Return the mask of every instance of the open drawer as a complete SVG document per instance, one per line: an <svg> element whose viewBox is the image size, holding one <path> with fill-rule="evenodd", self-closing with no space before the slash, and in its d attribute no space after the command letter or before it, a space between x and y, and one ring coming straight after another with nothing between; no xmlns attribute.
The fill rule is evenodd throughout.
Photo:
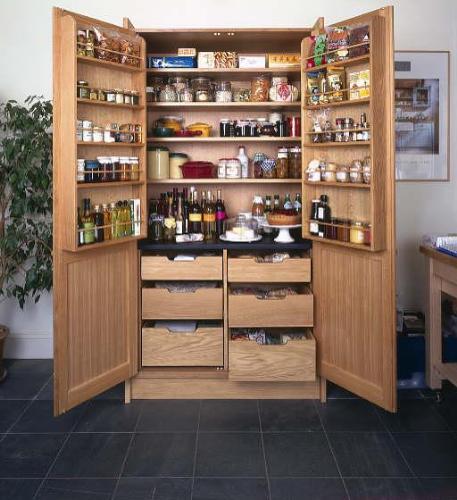
<svg viewBox="0 0 457 500"><path fill-rule="evenodd" d="M229 314L229 327L298 327L313 326L313 296L306 285L299 288L299 293L295 295L289 295L279 298L270 299L260 298L253 294L247 294L235 295L230 291L228 304Z"/></svg>
<svg viewBox="0 0 457 500"><path fill-rule="evenodd" d="M198 324L196 329L192 331L174 331L161 324L146 324L142 330L142 366L185 367L199 366L204 367L223 366L223 329L221 325L206 323Z"/></svg>
<svg viewBox="0 0 457 500"><path fill-rule="evenodd" d="M223 315L223 289L219 287L213 288L200 288L193 291L176 293L168 290L167 288L142 288L142 319L222 319Z"/></svg>
<svg viewBox="0 0 457 500"><path fill-rule="evenodd" d="M152 256L142 256L141 261L141 280L222 280L222 256L195 256L194 260L184 261L170 259L165 255L156 255Z"/></svg>
<svg viewBox="0 0 457 500"><path fill-rule="evenodd" d="M229 379L238 381L314 381L316 377L316 342L311 332L306 330L306 339L290 341L285 344L275 345L261 345L253 340L231 340L229 344Z"/></svg>
<svg viewBox="0 0 457 500"><path fill-rule="evenodd" d="M254 255L249 257L229 257L228 262L228 282L269 282L273 283L282 282L298 282L305 283L310 281L311 275L311 260L307 257L292 257L287 259L282 262L273 263L269 262L257 262Z"/></svg>

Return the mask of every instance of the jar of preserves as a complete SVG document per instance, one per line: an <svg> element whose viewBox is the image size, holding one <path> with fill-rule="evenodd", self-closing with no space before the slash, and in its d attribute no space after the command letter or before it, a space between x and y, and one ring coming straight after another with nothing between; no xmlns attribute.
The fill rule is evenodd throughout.
<svg viewBox="0 0 457 500"><path fill-rule="evenodd" d="M132 99L132 105L139 105L139 92L137 91L131 91Z"/></svg>
<svg viewBox="0 0 457 500"><path fill-rule="evenodd" d="M232 97L231 82L229 81L219 81L216 85L215 101L218 102L230 102L232 101Z"/></svg>
<svg viewBox="0 0 457 500"><path fill-rule="evenodd" d="M273 124L269 122L265 122L261 125L260 132L260 136L263 136L274 137L276 133L275 129Z"/></svg>
<svg viewBox="0 0 457 500"><path fill-rule="evenodd" d="M131 169L130 158L128 157L119 157L119 171L120 169L119 175L120 173L119 180L122 181L127 181L131 180Z"/></svg>
<svg viewBox="0 0 457 500"><path fill-rule="evenodd" d="M189 160L188 154L183 153L169 153L169 166L170 178L175 179L179 179L183 177L181 166Z"/></svg>
<svg viewBox="0 0 457 500"><path fill-rule="evenodd" d="M97 157L97 159L99 163L99 182L107 182L109 181L108 162L108 158L106 157Z"/></svg>
<svg viewBox="0 0 457 500"><path fill-rule="evenodd" d="M359 160L353 160L349 169L349 174L350 182L353 183L362 183L363 181L362 166L362 162Z"/></svg>
<svg viewBox="0 0 457 500"><path fill-rule="evenodd" d="M88 82L84 80L80 80L78 81L77 82L77 94L78 98L83 99L89 99L89 91Z"/></svg>
<svg viewBox="0 0 457 500"><path fill-rule="evenodd" d="M364 244L364 238L365 240L364 232L363 223L359 221L352 221L350 228L350 243L357 244Z"/></svg>
<svg viewBox="0 0 457 500"><path fill-rule="evenodd" d="M120 177L119 167L119 163L120 159L118 156L113 156L111 157L112 167L112 181L118 181Z"/></svg>
<svg viewBox="0 0 457 500"><path fill-rule="evenodd" d="M321 174L322 176L322 180L326 182L336 182L336 172L337 166L333 163L326 163L324 169Z"/></svg>
<svg viewBox="0 0 457 500"><path fill-rule="evenodd" d="M123 104L124 102L124 95L123 91L119 89L116 89L114 90L115 94L115 100L116 104Z"/></svg>
<svg viewBox="0 0 457 500"><path fill-rule="evenodd" d="M98 100L101 101L106 101L106 94L105 90L101 89L98 89Z"/></svg>
<svg viewBox="0 0 457 500"><path fill-rule="evenodd" d="M98 100L98 93L97 89L93 88L90 88L89 93L89 99L92 100Z"/></svg>
<svg viewBox="0 0 457 500"><path fill-rule="evenodd" d="M302 162L302 158L301 149L298 145L289 149L289 177L297 179L301 178Z"/></svg>
<svg viewBox="0 0 457 500"><path fill-rule="evenodd" d="M261 166L263 161L267 158L267 155L263 153L259 152L258 152L256 153L255 153L253 158L254 176L256 178L262 178L263 174Z"/></svg>
<svg viewBox="0 0 457 500"><path fill-rule="evenodd" d="M177 95L175 87L173 85L167 84L161 89L159 97L159 101L162 102L177 102Z"/></svg>
<svg viewBox="0 0 457 500"><path fill-rule="evenodd" d="M106 90L106 101L111 103L115 103L116 101L116 92L113 90Z"/></svg>
<svg viewBox="0 0 457 500"><path fill-rule="evenodd" d="M129 158L130 162L130 168L131 166L130 173L130 179L133 181L138 181L139 179L139 158L137 157L131 157Z"/></svg>
<svg viewBox="0 0 457 500"><path fill-rule="evenodd" d="M226 162L226 178L230 178L232 179L237 178L241 178L241 164L238 158L229 158Z"/></svg>
<svg viewBox="0 0 457 500"><path fill-rule="evenodd" d="M255 195L254 197L252 206L251 211L253 218L262 218L264 214L264 206L262 197L258 195Z"/></svg>
<svg viewBox="0 0 457 500"><path fill-rule="evenodd" d="M276 160L275 160L271 158L266 158L266 159L262 161L261 165L262 173L262 177L265 178L275 178L276 176Z"/></svg>
<svg viewBox="0 0 457 500"><path fill-rule="evenodd" d="M222 158L218 160L217 177L220 178L225 178L226 176L226 171L227 159L223 158Z"/></svg>
<svg viewBox="0 0 457 500"><path fill-rule="evenodd" d="M366 184L370 184L371 180L371 158L367 156L363 161L362 166L362 170L363 182Z"/></svg>
<svg viewBox="0 0 457 500"><path fill-rule="evenodd" d="M221 118L220 120L220 124L219 133L220 137L230 137L230 127L231 121L227 118Z"/></svg>
<svg viewBox="0 0 457 500"><path fill-rule="evenodd" d="M148 179L152 180L157 179L165 179L169 178L170 174L169 156L169 152L168 148L159 146L148 147Z"/></svg>
<svg viewBox="0 0 457 500"><path fill-rule="evenodd" d="M251 85L251 102L265 102L269 100L270 78L266 75L259 75L252 80Z"/></svg>
<svg viewBox="0 0 457 500"><path fill-rule="evenodd" d="M126 90L125 88L123 92L124 96L124 104L128 104L131 105L132 103L132 95L130 90Z"/></svg>
<svg viewBox="0 0 457 500"><path fill-rule="evenodd" d="M336 174L336 181L338 182L345 183L349 182L349 168L345 165L340 165L337 167Z"/></svg>
<svg viewBox="0 0 457 500"><path fill-rule="evenodd" d="M288 149L280 147L278 150L276 165L276 178L288 178L289 172L289 160Z"/></svg>

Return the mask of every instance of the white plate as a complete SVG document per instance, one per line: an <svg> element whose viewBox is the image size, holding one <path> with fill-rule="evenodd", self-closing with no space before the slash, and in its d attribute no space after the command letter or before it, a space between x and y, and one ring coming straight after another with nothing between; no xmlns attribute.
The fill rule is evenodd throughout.
<svg viewBox="0 0 457 500"><path fill-rule="evenodd" d="M262 237L261 235L257 235L257 236L251 239L229 239L223 234L219 236L222 241L230 242L243 243L248 243L252 242L259 241L263 238Z"/></svg>

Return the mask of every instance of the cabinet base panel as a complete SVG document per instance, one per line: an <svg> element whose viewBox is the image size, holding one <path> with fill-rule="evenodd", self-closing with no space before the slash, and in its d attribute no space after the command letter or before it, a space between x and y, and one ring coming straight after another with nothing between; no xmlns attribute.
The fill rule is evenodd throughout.
<svg viewBox="0 0 457 500"><path fill-rule="evenodd" d="M222 378L197 379L157 378L142 378L141 374L131 380L131 399L138 399L320 399L322 395L320 383L318 378L313 382L237 382Z"/></svg>

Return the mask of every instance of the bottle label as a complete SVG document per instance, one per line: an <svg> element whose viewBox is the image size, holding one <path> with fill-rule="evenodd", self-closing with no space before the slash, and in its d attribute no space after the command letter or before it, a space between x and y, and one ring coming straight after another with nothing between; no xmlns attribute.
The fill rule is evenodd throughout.
<svg viewBox="0 0 457 500"><path fill-rule="evenodd" d="M318 232L318 224L316 222L312 221L310 223L309 230L311 234L317 234Z"/></svg>
<svg viewBox="0 0 457 500"><path fill-rule="evenodd" d="M220 221L225 220L226 216L226 213L223 211L220 211L216 212L216 220Z"/></svg>
<svg viewBox="0 0 457 500"><path fill-rule="evenodd" d="M181 220L176 220L176 234L183 234L183 221Z"/></svg>
<svg viewBox="0 0 457 500"><path fill-rule="evenodd" d="M324 218L324 209L323 207L319 207L318 210L318 218L319 220L323 220Z"/></svg>
<svg viewBox="0 0 457 500"><path fill-rule="evenodd" d="M216 218L215 214L213 213L209 214L203 214L203 221L206 222L215 222Z"/></svg>
<svg viewBox="0 0 457 500"><path fill-rule="evenodd" d="M191 214L193 213L189 214L189 221L192 222L201 222L202 220L202 215L201 213L195 214Z"/></svg>

